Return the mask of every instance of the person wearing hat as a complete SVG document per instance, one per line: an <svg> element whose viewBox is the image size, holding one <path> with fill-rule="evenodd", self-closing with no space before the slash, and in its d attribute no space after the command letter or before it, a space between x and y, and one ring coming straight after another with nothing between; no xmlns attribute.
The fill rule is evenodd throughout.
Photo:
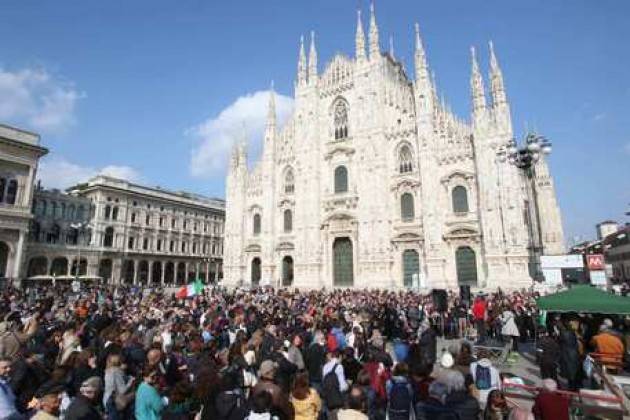
<svg viewBox="0 0 630 420"><path fill-rule="evenodd" d="M264 392L268 392L272 398L272 413L278 416L281 420L286 419L292 419L294 416L294 410L288 398L288 394L285 394L274 380L278 369L278 364L271 360L263 360L259 369L259 380L252 390L250 400L255 401L256 396Z"/></svg>
<svg viewBox="0 0 630 420"><path fill-rule="evenodd" d="M610 370L617 371L620 367L619 362L621 362L623 358L624 348L623 342L613 330L613 323L611 319L606 318L600 327L600 332L591 339L591 345L595 348L595 352L601 355L600 358L601 362Z"/></svg>
<svg viewBox="0 0 630 420"><path fill-rule="evenodd" d="M72 400L65 413L64 420L101 420L102 416L97 409L97 405L99 400L99 395L102 389L102 379L96 375L85 380L81 385L78 395Z"/></svg>

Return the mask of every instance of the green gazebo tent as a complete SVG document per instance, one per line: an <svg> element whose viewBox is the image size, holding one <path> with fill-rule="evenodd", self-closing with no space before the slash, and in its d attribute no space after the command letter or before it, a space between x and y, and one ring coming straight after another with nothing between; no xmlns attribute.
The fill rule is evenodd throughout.
<svg viewBox="0 0 630 420"><path fill-rule="evenodd" d="M538 298L537 303L538 308L550 312L572 312L589 313L612 314L630 314L630 298L609 293L587 285L573 286L571 289Z"/></svg>

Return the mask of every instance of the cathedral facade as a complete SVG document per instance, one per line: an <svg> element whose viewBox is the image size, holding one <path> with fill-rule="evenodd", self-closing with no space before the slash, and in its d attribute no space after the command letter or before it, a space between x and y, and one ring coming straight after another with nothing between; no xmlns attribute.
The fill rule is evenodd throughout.
<svg viewBox="0 0 630 420"><path fill-rule="evenodd" d="M308 58L302 40L299 52L293 114L281 129L277 126L273 91L270 96L262 156L253 168L248 168L246 145L238 144L232 152L226 183L226 212L224 278L227 285L268 285L307 288L335 287L382 288L454 288L461 284L479 288L517 288L531 286L533 251L542 249L546 255L564 253L561 219L552 180L544 157L535 166L532 180L505 159L509 141L513 138L510 110L499 64L490 43L489 96L473 50L470 88L473 108L469 120L458 119L438 97L417 24L416 28L414 76L412 80L391 52L381 52L375 15L372 7L366 43L360 12L357 21L354 57L337 54L320 74L313 35Z"/></svg>

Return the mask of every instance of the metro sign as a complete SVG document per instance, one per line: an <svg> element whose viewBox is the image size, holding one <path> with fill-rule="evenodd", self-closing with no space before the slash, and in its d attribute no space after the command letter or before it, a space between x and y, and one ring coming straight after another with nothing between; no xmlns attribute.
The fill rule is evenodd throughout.
<svg viewBox="0 0 630 420"><path fill-rule="evenodd" d="M601 254L594 254L592 255L588 255L586 256L587 260L587 266L589 270L604 270L605 265L604 262L604 256Z"/></svg>

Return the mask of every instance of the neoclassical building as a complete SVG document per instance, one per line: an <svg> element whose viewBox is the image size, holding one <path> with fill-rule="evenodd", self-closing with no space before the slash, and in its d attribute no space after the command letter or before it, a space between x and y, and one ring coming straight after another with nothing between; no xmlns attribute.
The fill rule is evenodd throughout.
<svg viewBox="0 0 630 420"><path fill-rule="evenodd" d="M544 158L535 165L535 191L531 191L526 176L505 159L507 144L513 137L509 105L499 64L490 43L489 100L473 48L470 83L473 111L468 119L458 118L438 95L416 24L414 79L410 77L392 52L381 52L376 18L372 7L367 45L359 13L354 56L335 55L320 74L315 43L312 38L307 61L303 40L299 50L293 114L282 128L277 127L273 93L270 98L262 155L253 168L248 168L246 145L238 144L232 154L226 181L226 222L224 268L226 284L269 284L302 287L398 287L453 288L459 284L482 288L531 286L530 268L534 232L540 232L546 254L563 254L563 232L553 182ZM530 217L535 210L531 197L537 198L540 217ZM540 228L531 226L540 218Z"/></svg>
<svg viewBox="0 0 630 420"><path fill-rule="evenodd" d="M70 188L67 194L59 191L37 190L33 204L34 219L31 225L28 247L26 277L31 278L40 276L99 278L108 283L147 285L170 285L183 284L198 278L206 282L218 282L222 277L221 271L225 204L223 200L209 198L190 193L169 191L158 187L149 187L103 175L99 175L85 182Z"/></svg>
<svg viewBox="0 0 630 420"><path fill-rule="evenodd" d="M24 254L31 218L31 207L34 185L39 159L47 153L47 149L40 145L40 138L37 134L5 125L0 124L0 279L13 282L21 278Z"/></svg>

